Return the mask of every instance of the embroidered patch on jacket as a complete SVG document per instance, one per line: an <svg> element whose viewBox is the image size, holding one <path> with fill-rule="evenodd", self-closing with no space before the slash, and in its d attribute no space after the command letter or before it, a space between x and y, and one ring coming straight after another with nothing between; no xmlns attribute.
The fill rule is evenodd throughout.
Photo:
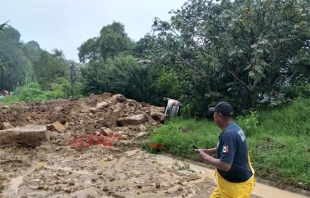
<svg viewBox="0 0 310 198"><path fill-rule="evenodd" d="M229 151L229 146L223 146L222 151L222 153L228 153Z"/></svg>

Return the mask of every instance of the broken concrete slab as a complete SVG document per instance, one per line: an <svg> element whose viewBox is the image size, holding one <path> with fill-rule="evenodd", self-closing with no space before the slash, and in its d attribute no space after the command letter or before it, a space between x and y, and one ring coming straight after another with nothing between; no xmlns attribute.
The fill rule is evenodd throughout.
<svg viewBox="0 0 310 198"><path fill-rule="evenodd" d="M0 147L5 147L8 145L16 143L19 144L24 145L28 147L35 147L41 145L42 142L47 140L46 128L45 124L44 126L40 125L30 125L23 127L19 127L2 130L0 130Z"/></svg>
<svg viewBox="0 0 310 198"><path fill-rule="evenodd" d="M66 131L66 127L59 122L58 121L56 122L52 123L54 124L48 125L47 124L47 129L51 130L52 131L57 131L62 133Z"/></svg>
<svg viewBox="0 0 310 198"><path fill-rule="evenodd" d="M137 125L144 123L145 123L148 118L147 117L145 114L137 114L139 115L135 115L127 117L119 118L117 121L117 125L120 126Z"/></svg>

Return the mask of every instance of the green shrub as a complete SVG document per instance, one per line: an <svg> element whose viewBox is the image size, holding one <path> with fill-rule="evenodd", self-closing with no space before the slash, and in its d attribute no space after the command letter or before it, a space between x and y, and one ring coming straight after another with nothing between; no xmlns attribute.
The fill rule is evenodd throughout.
<svg viewBox="0 0 310 198"><path fill-rule="evenodd" d="M17 95L10 95L8 96L4 96L4 97L0 99L0 102L4 104L8 104L13 103L21 101L20 100Z"/></svg>
<svg viewBox="0 0 310 198"><path fill-rule="evenodd" d="M29 102L36 102L60 98L67 98L71 96L78 97L82 97L84 96L78 94L80 93L82 88L82 84L81 83L77 83L71 86L71 85L67 79L63 78L57 78L55 84L54 82L51 86L51 91L43 91L38 83L31 83L21 87L17 87L15 90L14 95L8 96L3 97L0 101L5 104L22 101Z"/></svg>
<svg viewBox="0 0 310 198"><path fill-rule="evenodd" d="M41 89L41 86L37 83L32 83L25 85L26 86L16 88L15 93L19 99L21 101L32 102L41 101L39 100L44 100L44 98L42 98L43 92Z"/></svg>
<svg viewBox="0 0 310 198"><path fill-rule="evenodd" d="M67 79L63 78L58 78L56 81L56 82L51 85L51 89L52 89L50 94L49 97L56 98L69 98L70 96L75 97L81 97L81 91L83 88L83 87L82 83L77 83L71 84Z"/></svg>
<svg viewBox="0 0 310 198"><path fill-rule="evenodd" d="M258 116L257 111L250 111L250 114L245 116L240 116L236 118L237 121L240 126L244 131L246 135L248 137L256 133L258 128L259 120Z"/></svg>
<svg viewBox="0 0 310 198"><path fill-rule="evenodd" d="M70 90L71 88L70 83L67 79L63 78L58 78L56 81L56 83L53 83L51 86L51 92L52 98L68 98L70 95Z"/></svg>

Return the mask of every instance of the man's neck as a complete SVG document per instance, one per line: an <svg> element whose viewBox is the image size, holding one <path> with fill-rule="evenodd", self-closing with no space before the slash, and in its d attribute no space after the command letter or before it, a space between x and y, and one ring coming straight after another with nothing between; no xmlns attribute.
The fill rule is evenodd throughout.
<svg viewBox="0 0 310 198"><path fill-rule="evenodd" d="M227 122L224 122L223 125L219 126L222 131L224 131L232 122L233 124L233 120L231 119L227 120Z"/></svg>

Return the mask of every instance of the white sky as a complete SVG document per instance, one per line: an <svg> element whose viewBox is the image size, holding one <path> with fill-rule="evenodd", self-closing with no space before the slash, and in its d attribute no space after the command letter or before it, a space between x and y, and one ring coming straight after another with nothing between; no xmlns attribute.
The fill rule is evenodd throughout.
<svg viewBox="0 0 310 198"><path fill-rule="evenodd" d="M55 48L59 49L63 51L67 59L78 61L78 52L77 48L86 40L93 37L98 36L101 28L116 21L124 24L126 32L131 39L137 41L150 31L154 18L157 17L163 20L169 20L171 16L168 13L169 11L179 9L187 0L0 0L0 24L10 20L8 23L21 33L21 40L25 42L32 40L37 41L42 49L49 51Z"/></svg>

